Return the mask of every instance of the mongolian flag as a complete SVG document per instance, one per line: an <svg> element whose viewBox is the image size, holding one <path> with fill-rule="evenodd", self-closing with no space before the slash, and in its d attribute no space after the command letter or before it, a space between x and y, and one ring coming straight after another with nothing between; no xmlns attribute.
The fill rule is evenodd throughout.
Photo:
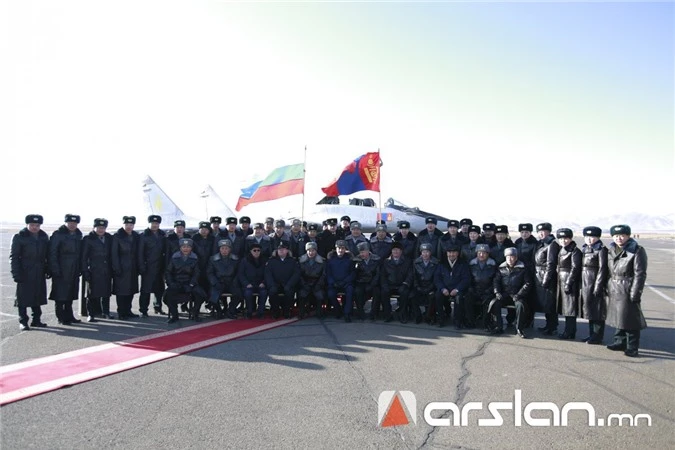
<svg viewBox="0 0 675 450"><path fill-rule="evenodd" d="M380 168L382 165L379 152L371 152L363 155L357 158L344 169L339 177L326 187L321 190L328 196L348 195L362 190L380 191Z"/></svg>
<svg viewBox="0 0 675 450"><path fill-rule="evenodd" d="M281 167L274 170L264 179L246 188L242 189L242 194L237 202L236 211L240 210L245 206L251 203L273 200L292 195L298 194L302 194L304 190L304 164L296 164Z"/></svg>

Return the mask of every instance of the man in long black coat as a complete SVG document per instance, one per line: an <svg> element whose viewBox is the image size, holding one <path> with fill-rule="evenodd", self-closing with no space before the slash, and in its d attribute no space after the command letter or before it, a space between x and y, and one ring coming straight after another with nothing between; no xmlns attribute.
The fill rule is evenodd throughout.
<svg viewBox="0 0 675 450"><path fill-rule="evenodd" d="M96 322L95 317L100 314L105 318L111 319L110 310L110 298L112 291L112 271L111 260L112 236L106 230L109 222L101 217L94 220L94 230L83 238L81 265L84 279L87 283L87 298L88 322Z"/></svg>
<svg viewBox="0 0 675 450"><path fill-rule="evenodd" d="M138 256L139 234L133 230L136 220L135 216L123 216L123 226L113 235L112 254L113 284L113 292L116 296L118 317L121 320L139 317L132 312L132 301L135 294L139 291L137 262L138 264Z"/></svg>
<svg viewBox="0 0 675 450"><path fill-rule="evenodd" d="M290 317L290 309L295 300L295 295L298 283L300 279L300 269L297 261L289 255L290 243L286 241L281 241L274 255L267 263L265 271L265 283L268 289L272 314L275 319L279 317L279 308L281 308L285 319ZM280 294L284 294L282 298Z"/></svg>
<svg viewBox="0 0 675 450"><path fill-rule="evenodd" d="M41 320L41 305L47 304L46 281L49 276L47 256L48 258L49 239L48 235L40 229L43 219L41 215L31 214L25 217L26 227L13 236L10 253L12 277L17 285L15 305L18 307L20 327L22 331L29 330L27 308L30 307L32 311L32 321L30 326L37 327L47 327Z"/></svg>
<svg viewBox="0 0 675 450"><path fill-rule="evenodd" d="M154 293L155 299L153 305L156 314L163 314L162 307L162 297L165 291L164 276L164 272L166 260L166 233L159 228L162 220L160 216L151 214L148 218L149 227L140 235L138 253L138 269L141 276L141 282L139 304L139 310L143 317L148 317L148 311L150 303L150 295Z"/></svg>
<svg viewBox="0 0 675 450"><path fill-rule="evenodd" d="M80 216L73 214L66 214L63 225L51 235L49 250L49 269L52 276L51 292L49 298L55 302L55 313L59 323L65 325L82 322L75 318L72 307L73 301L78 299L81 273L80 264L81 249L83 236L78 227Z"/></svg>

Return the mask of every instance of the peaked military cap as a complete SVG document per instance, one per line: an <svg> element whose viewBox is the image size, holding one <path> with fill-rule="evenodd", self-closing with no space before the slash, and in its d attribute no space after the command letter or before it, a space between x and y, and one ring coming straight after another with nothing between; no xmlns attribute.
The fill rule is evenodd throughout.
<svg viewBox="0 0 675 450"><path fill-rule="evenodd" d="M174 227L176 227L180 226L184 227L186 226L186 222L183 220L175 220L174 223Z"/></svg>
<svg viewBox="0 0 675 450"><path fill-rule="evenodd" d="M302 221L299 219L295 219L292 221L292 225L295 226L302 226Z"/></svg>
<svg viewBox="0 0 675 450"><path fill-rule="evenodd" d="M71 214L66 214L64 220L64 222L73 222L80 223L81 218L80 217L79 215Z"/></svg>
<svg viewBox="0 0 675 450"><path fill-rule="evenodd" d="M354 221L350 223L350 228L353 229L361 229L361 225L360 222L356 221Z"/></svg>
<svg viewBox="0 0 675 450"><path fill-rule="evenodd" d="M254 230L255 229L264 229L264 224L259 222L258 222L253 225Z"/></svg>
<svg viewBox="0 0 675 450"><path fill-rule="evenodd" d="M94 225L92 226L96 227L100 226L107 227L108 225L108 220L103 218L96 218L94 221Z"/></svg>
<svg viewBox="0 0 675 450"><path fill-rule="evenodd" d="M530 223L522 223L518 225L518 231L520 232L524 231L528 231L532 232L533 230L533 225Z"/></svg>
<svg viewBox="0 0 675 450"><path fill-rule="evenodd" d="M161 216L157 215L151 215L149 216L148 217L148 223L157 222L157 223L161 223L162 219Z"/></svg>
<svg viewBox="0 0 675 450"><path fill-rule="evenodd" d="M285 227L285 221L283 219L279 219L274 222L274 226L277 227Z"/></svg>
<svg viewBox="0 0 675 450"><path fill-rule="evenodd" d="M602 233L602 229L596 226L588 226L583 229L583 235L586 236L597 237L601 237Z"/></svg>
<svg viewBox="0 0 675 450"><path fill-rule="evenodd" d="M622 234L629 235L630 237L631 233L631 229L630 226L623 224L619 225L615 225L610 228L610 233L612 236Z"/></svg>
<svg viewBox="0 0 675 450"><path fill-rule="evenodd" d="M36 214L30 214L25 217L25 223L28 224L32 223L43 224L44 219L42 215Z"/></svg>
<svg viewBox="0 0 675 450"><path fill-rule="evenodd" d="M548 231L552 231L552 226L550 223L546 222L536 225L538 226L536 227L537 231L547 230Z"/></svg>
<svg viewBox="0 0 675 450"><path fill-rule="evenodd" d="M326 224L329 225L337 225L337 219L335 218L330 218L326 220Z"/></svg>
<svg viewBox="0 0 675 450"><path fill-rule="evenodd" d="M571 229L567 228L561 228L556 231L556 237L559 238L572 238L573 236L573 232Z"/></svg>
<svg viewBox="0 0 675 450"><path fill-rule="evenodd" d="M126 224L135 224L136 222L136 217L134 216L124 216L123 219L123 223Z"/></svg>
<svg viewBox="0 0 675 450"><path fill-rule="evenodd" d="M265 223L268 224L273 224L274 222L274 218L272 217L268 217L265 219Z"/></svg>
<svg viewBox="0 0 675 450"><path fill-rule="evenodd" d="M345 220L349 222L351 222L351 220L350 216L346 215L345 215L340 218L340 221L345 221Z"/></svg>

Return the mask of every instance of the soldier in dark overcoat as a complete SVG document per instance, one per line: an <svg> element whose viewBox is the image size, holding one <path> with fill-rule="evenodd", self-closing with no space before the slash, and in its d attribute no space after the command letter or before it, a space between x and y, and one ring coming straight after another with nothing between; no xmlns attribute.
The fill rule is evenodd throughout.
<svg viewBox="0 0 675 450"><path fill-rule="evenodd" d="M81 275L80 262L83 235L78 226L81 216L73 214L65 214L65 224L59 227L51 236L49 250L49 267L52 277L51 291L49 299L54 300L56 317L60 324L67 325L74 323L81 323L80 319L75 318L72 306L74 300L79 298L80 277Z"/></svg>

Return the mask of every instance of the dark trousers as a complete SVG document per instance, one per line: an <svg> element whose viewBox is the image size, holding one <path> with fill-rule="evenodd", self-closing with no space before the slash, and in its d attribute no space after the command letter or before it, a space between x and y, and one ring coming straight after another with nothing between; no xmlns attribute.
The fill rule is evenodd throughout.
<svg viewBox="0 0 675 450"><path fill-rule="evenodd" d="M162 301L165 291L164 287L158 288L153 292L140 293L139 298L139 311L142 313L147 313L149 308L150 302L150 294L154 292L154 297L153 306L155 312L159 312L162 308Z"/></svg>
<svg viewBox="0 0 675 450"><path fill-rule="evenodd" d="M254 294L258 294L258 298L257 313L260 315L264 314L266 302L267 302L268 294L266 289L254 286L250 288L244 288L244 296L246 307L247 314L252 315L254 308Z"/></svg>
<svg viewBox="0 0 675 450"><path fill-rule="evenodd" d="M193 303L190 313L191 318L198 319L201 306L206 299L206 293L198 286L191 288L187 286L181 286L173 288L167 288L164 300L169 309L169 313L170 317L178 318L178 306L179 304L192 302Z"/></svg>
<svg viewBox="0 0 675 450"><path fill-rule="evenodd" d="M351 315L353 307L354 287L353 285L334 285L328 287L327 292L327 296L336 312L340 312L340 305L337 299L337 294L342 291L345 294L343 300L343 311L345 315Z"/></svg>
<svg viewBox="0 0 675 450"><path fill-rule="evenodd" d="M314 300L316 306L317 312L320 315L322 312L322 307L325 300L325 296L323 290L318 287L307 289L304 288L299 291L298 296L298 304L299 312L300 316L304 316L308 311L311 307L311 301Z"/></svg>
<svg viewBox="0 0 675 450"><path fill-rule="evenodd" d="M65 302L57 301L54 302L55 308L55 314L57 318L60 323L70 322L75 319L73 310L72 308L73 300L63 301Z"/></svg>
<svg viewBox="0 0 675 450"><path fill-rule="evenodd" d="M133 295L116 295L117 309L118 314L120 317L129 316L132 312L132 305Z"/></svg>
<svg viewBox="0 0 675 450"><path fill-rule="evenodd" d="M356 303L357 311L359 318L365 317L364 306L368 299L372 298L371 316L375 317L379 309L380 297L380 290L379 286L372 286L368 284L361 283L357 283L354 292L354 298Z"/></svg>
<svg viewBox="0 0 675 450"><path fill-rule="evenodd" d="M42 313L41 306L37 306L31 307L32 323L39 323ZM19 322L24 325L27 325L28 323L27 307L18 306Z"/></svg>
<svg viewBox="0 0 675 450"><path fill-rule="evenodd" d="M565 326L564 333L567 334L571 336L575 336L576 335L577 325L576 320L576 316L565 316Z"/></svg>
<svg viewBox="0 0 675 450"><path fill-rule="evenodd" d="M633 350L637 351L639 347L640 335L640 330L632 330L616 329L614 336L614 343L624 345L627 351Z"/></svg>
<svg viewBox="0 0 675 450"><path fill-rule="evenodd" d="M557 313L545 313L546 324L545 325L546 329L555 332L557 331L559 323L559 321Z"/></svg>
<svg viewBox="0 0 675 450"><path fill-rule="evenodd" d="M269 296L270 300L270 305L273 317L277 317L280 309L281 309L284 316L289 316L291 307L295 301L295 292L293 289L285 290L282 286L278 286L275 288L270 288L270 292Z"/></svg>
<svg viewBox="0 0 675 450"><path fill-rule="evenodd" d="M411 303L411 317L418 321L422 316L421 310L421 306L426 306L426 315L429 319L432 310L435 310L435 304L434 293L433 291L426 293L417 291L412 293L410 297Z"/></svg>
<svg viewBox="0 0 675 450"><path fill-rule="evenodd" d="M518 301L514 302L510 296L505 296L500 300L496 299L492 307L489 312L492 314L497 329L503 329L503 322L501 314L501 309L506 306L512 305L515 306L515 320L516 328L522 330L527 323L527 307L524 301Z"/></svg>
<svg viewBox="0 0 675 450"><path fill-rule="evenodd" d="M110 297L93 297L89 296L87 303L87 307L88 315L94 317L101 314L110 314Z"/></svg>
<svg viewBox="0 0 675 450"><path fill-rule="evenodd" d="M391 307L391 295L398 295L398 302L400 314L405 314L408 306L408 300L409 292L407 286L403 285L398 286L389 286L382 288L380 297L382 302L385 318L389 318L392 314ZM379 308L379 304L373 308L376 312Z"/></svg>
<svg viewBox="0 0 675 450"><path fill-rule="evenodd" d="M591 320L589 323L589 336L592 340L597 341L601 341L604 339L605 321L595 321Z"/></svg>

